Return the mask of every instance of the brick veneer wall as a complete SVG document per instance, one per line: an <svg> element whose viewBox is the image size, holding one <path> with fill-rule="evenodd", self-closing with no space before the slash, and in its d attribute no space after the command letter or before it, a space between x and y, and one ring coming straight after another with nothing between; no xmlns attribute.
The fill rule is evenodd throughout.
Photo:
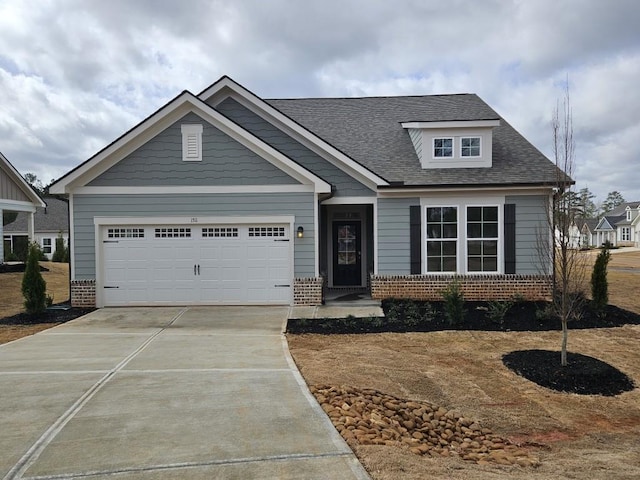
<svg viewBox="0 0 640 480"><path fill-rule="evenodd" d="M460 275L456 276L445 275L371 275L371 293L373 299L380 300L387 298L404 298L418 300L434 301L442 299L442 291L456 278L460 283L466 300L509 300L515 295L522 295L525 300L548 300L551 296L551 284L550 277L542 275Z"/></svg>
<svg viewBox="0 0 640 480"><path fill-rule="evenodd" d="M313 306L322 304L323 296L323 277L302 277L300 278L295 278L294 283L294 305L304 305Z"/></svg>
<svg viewBox="0 0 640 480"><path fill-rule="evenodd" d="M95 280L75 280L71 282L71 303L72 307L96 307L96 291Z"/></svg>

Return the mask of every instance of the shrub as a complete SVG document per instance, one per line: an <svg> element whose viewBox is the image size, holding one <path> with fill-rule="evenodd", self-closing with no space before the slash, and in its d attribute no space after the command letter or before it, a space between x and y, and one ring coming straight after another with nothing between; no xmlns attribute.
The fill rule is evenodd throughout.
<svg viewBox="0 0 640 480"><path fill-rule="evenodd" d="M55 250L52 257L52 261L62 263L68 262L68 247L65 246L65 242L61 232L56 239L55 244Z"/></svg>
<svg viewBox="0 0 640 480"><path fill-rule="evenodd" d="M489 301L487 305L487 317L494 323L499 325L503 325L505 315L514 304L514 302L510 301Z"/></svg>
<svg viewBox="0 0 640 480"><path fill-rule="evenodd" d="M465 303L464 297L459 280L455 278L442 293L444 313L445 317L450 325L454 325L463 322L466 314Z"/></svg>
<svg viewBox="0 0 640 480"><path fill-rule="evenodd" d="M12 251L5 250L4 253L4 261L6 262L10 262L19 261L19 259L17 255Z"/></svg>
<svg viewBox="0 0 640 480"><path fill-rule="evenodd" d="M599 316L603 316L606 307L608 303L608 292L607 267L610 260L610 254L609 249L605 246L598 255L594 264L591 279L591 290L594 309Z"/></svg>
<svg viewBox="0 0 640 480"><path fill-rule="evenodd" d="M46 301L46 283L40 272L40 267L38 262L42 254L38 243L32 243L29 247L26 266L22 282L22 291L24 298L24 305L27 313L32 314L42 313L45 309Z"/></svg>

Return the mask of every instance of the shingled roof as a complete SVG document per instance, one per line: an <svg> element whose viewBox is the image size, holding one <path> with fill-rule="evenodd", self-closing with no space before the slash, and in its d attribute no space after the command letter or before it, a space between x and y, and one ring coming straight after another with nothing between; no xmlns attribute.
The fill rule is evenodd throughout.
<svg viewBox="0 0 640 480"><path fill-rule="evenodd" d="M558 180L558 171L553 163L521 135L475 94L346 98L271 99L266 102L390 183L401 183L408 186L554 185ZM407 131L400 124L406 122L460 121L475 120L493 120L500 119L500 126L493 129L493 159L491 168L423 169Z"/></svg>
<svg viewBox="0 0 640 480"><path fill-rule="evenodd" d="M49 232L53 233L64 232L68 232L69 228L68 206L68 202L54 197L43 197L47 206L44 208L38 206L34 215L35 232ZM27 214L20 211L14 221L4 226L4 233L26 233L28 229L27 222Z"/></svg>

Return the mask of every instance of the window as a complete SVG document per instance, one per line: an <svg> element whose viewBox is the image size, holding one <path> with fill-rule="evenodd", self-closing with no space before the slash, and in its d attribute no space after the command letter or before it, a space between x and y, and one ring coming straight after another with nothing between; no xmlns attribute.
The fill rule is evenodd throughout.
<svg viewBox="0 0 640 480"><path fill-rule="evenodd" d="M467 272L498 272L498 206L484 206L482 207L467 207Z"/></svg>
<svg viewBox="0 0 640 480"><path fill-rule="evenodd" d="M185 124L181 126L182 140L182 149L183 161L202 161L202 137L203 127L199 124Z"/></svg>
<svg viewBox="0 0 640 480"><path fill-rule="evenodd" d="M480 157L480 137L461 137L461 157Z"/></svg>
<svg viewBox="0 0 640 480"><path fill-rule="evenodd" d="M208 227L206 228L202 228L202 238L238 238L238 228L234 227Z"/></svg>
<svg viewBox="0 0 640 480"><path fill-rule="evenodd" d="M166 228L155 228L155 238L191 238L191 228L186 228L178 227L176 228L168 227Z"/></svg>
<svg viewBox="0 0 640 480"><path fill-rule="evenodd" d="M453 157L453 138L433 138L433 154L434 158L449 158Z"/></svg>
<svg viewBox="0 0 640 480"><path fill-rule="evenodd" d="M107 238L144 238L144 228L109 228L107 231Z"/></svg>
<svg viewBox="0 0 640 480"><path fill-rule="evenodd" d="M457 268L457 242L458 236L457 213L457 207L427 207L426 212L427 248L427 272L456 272Z"/></svg>
<svg viewBox="0 0 640 480"><path fill-rule="evenodd" d="M248 237L286 237L285 231L285 227L249 227L248 232Z"/></svg>
<svg viewBox="0 0 640 480"><path fill-rule="evenodd" d="M43 253L46 254L51 254L52 252L52 239L50 238L43 238L42 241Z"/></svg>
<svg viewBox="0 0 640 480"><path fill-rule="evenodd" d="M627 206L626 215L626 219L627 221L631 221L631 211Z"/></svg>
<svg viewBox="0 0 640 480"><path fill-rule="evenodd" d="M630 231L630 227L622 227L621 232L621 241L630 241L631 239Z"/></svg>

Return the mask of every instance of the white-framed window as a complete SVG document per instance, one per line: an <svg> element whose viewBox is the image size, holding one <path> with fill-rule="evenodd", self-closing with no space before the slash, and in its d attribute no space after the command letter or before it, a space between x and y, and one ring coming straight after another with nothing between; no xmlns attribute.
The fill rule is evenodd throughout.
<svg viewBox="0 0 640 480"><path fill-rule="evenodd" d="M285 237L286 235L285 227L276 227L267 226L263 227L249 227L248 232L248 237Z"/></svg>
<svg viewBox="0 0 640 480"><path fill-rule="evenodd" d="M186 227L165 227L161 228L155 228L155 238L191 238L191 228Z"/></svg>
<svg viewBox="0 0 640 480"><path fill-rule="evenodd" d="M481 157L481 137L477 137L461 137L460 139L461 157Z"/></svg>
<svg viewBox="0 0 640 480"><path fill-rule="evenodd" d="M206 227L202 229L202 238L238 238L238 227Z"/></svg>
<svg viewBox="0 0 640 480"><path fill-rule="evenodd" d="M43 238L42 241L42 249L44 254L51 254L52 252L52 239L50 238Z"/></svg>
<svg viewBox="0 0 640 480"><path fill-rule="evenodd" d="M433 158L452 158L454 149L453 147L454 139L451 137L445 137L441 138L433 138Z"/></svg>
<svg viewBox="0 0 640 480"><path fill-rule="evenodd" d="M630 227L622 227L621 230L621 241L630 241L631 239L631 231Z"/></svg>
<svg viewBox="0 0 640 480"><path fill-rule="evenodd" d="M467 272L498 272L499 218L499 210L497 206L468 206L466 210L467 264Z"/></svg>
<svg viewBox="0 0 640 480"><path fill-rule="evenodd" d="M627 207L626 212L626 219L627 221L631 221L631 211L629 207Z"/></svg>
<svg viewBox="0 0 640 480"><path fill-rule="evenodd" d="M456 272L457 268L458 232L458 208L455 206L426 207L426 266L427 272Z"/></svg>
<svg viewBox="0 0 640 480"><path fill-rule="evenodd" d="M202 161L202 138L203 126L200 124L184 124L181 126L182 140L182 157L183 161Z"/></svg>
<svg viewBox="0 0 640 480"><path fill-rule="evenodd" d="M144 228L107 228L107 238L144 238L145 235Z"/></svg>

